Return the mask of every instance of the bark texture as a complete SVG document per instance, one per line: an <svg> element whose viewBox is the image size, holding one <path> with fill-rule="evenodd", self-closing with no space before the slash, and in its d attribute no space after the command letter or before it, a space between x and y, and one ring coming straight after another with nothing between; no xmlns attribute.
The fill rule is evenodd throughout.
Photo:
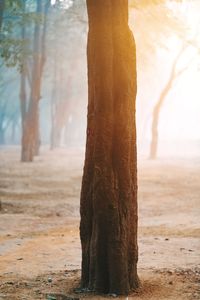
<svg viewBox="0 0 200 300"><path fill-rule="evenodd" d="M81 195L81 205L80 210L81 216L80 233L82 248L82 287L104 293L128 294L132 290L138 287L139 282L137 274L138 249L137 242L137 170L135 112L136 86L136 54L134 38L128 26L128 0L114 0L100 1L88 0L87 4L89 20L88 47L88 78L89 96L86 153Z"/></svg>

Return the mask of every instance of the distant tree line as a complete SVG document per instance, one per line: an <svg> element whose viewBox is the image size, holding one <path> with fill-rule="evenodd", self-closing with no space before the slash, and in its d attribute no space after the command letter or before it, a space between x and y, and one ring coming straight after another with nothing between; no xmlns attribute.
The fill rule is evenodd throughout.
<svg viewBox="0 0 200 300"><path fill-rule="evenodd" d="M34 156L38 155L42 139L41 136L40 123L47 119L49 126L45 133L52 149L60 147L62 143L69 144L71 139L83 140L85 124L82 119L86 122L86 81L81 72L79 56L84 61L87 26L86 6L85 1L80 0L70 1L64 1L36 0L0 0L0 115L0 144L5 144L7 139L14 144L19 140L15 137L21 136L21 161L33 161ZM169 6L168 0L157 0L145 1L130 1L129 5L135 9L135 35L137 43L137 55L140 74L150 74L154 72L152 61L156 60L156 52L160 49L167 49L167 41L169 37L175 36L180 40L189 40L184 47L191 47L199 49L198 36L188 38L187 29L182 19L174 13L170 6L172 2L181 5L182 1L171 1ZM160 93L159 99L152 108L151 117L152 140L150 146L149 158L156 158L159 133L158 127L159 121L159 115L167 95L171 88L175 78L179 78L180 70L176 68L176 72L172 71L179 60L175 59L170 76L169 81ZM41 108L45 106L45 115L41 113ZM77 80L85 82L76 85ZM46 102L40 100L48 97ZM144 118L143 123L149 123Z"/></svg>

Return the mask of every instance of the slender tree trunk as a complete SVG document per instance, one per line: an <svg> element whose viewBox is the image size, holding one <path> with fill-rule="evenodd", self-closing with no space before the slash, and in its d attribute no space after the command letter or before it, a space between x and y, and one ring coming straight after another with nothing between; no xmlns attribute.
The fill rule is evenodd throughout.
<svg viewBox="0 0 200 300"><path fill-rule="evenodd" d="M152 135L150 147L150 154L149 158L152 159L156 159L157 155L158 145L158 128L160 112L165 99L171 88L173 82L173 78L170 78L167 84L163 90L159 98L159 100L155 106L153 112L152 128L151 129Z"/></svg>
<svg viewBox="0 0 200 300"><path fill-rule="evenodd" d="M54 119L55 111L54 94L54 89L53 87L51 102L51 126L50 141L50 148L51 150L55 149L56 145L55 136L55 123Z"/></svg>
<svg viewBox="0 0 200 300"><path fill-rule="evenodd" d="M150 148L150 157L148 158L152 159L155 159L157 157L158 141L158 128L159 112L157 111L153 113L152 131L152 136Z"/></svg>
<svg viewBox="0 0 200 300"><path fill-rule="evenodd" d="M22 25L22 38L24 43L23 50L23 57L21 69L20 91L20 99L21 121L22 132L21 145L21 161L24 162L31 162L33 159L33 152L32 148L31 141L33 138L33 128L31 128L30 121L31 116L32 112L30 111L31 101L32 99L29 100L29 108L27 103L26 84L27 71L26 50L26 44L25 46L26 38L26 30L24 25ZM32 89L32 78L29 78L30 89L31 87ZM25 2L23 8L23 13L25 13L26 9L25 4ZM36 24L35 27L36 29Z"/></svg>
<svg viewBox="0 0 200 300"><path fill-rule="evenodd" d="M5 132L3 127L1 123L0 126L0 145L4 145L5 143Z"/></svg>
<svg viewBox="0 0 200 300"><path fill-rule="evenodd" d="M56 146L55 141L55 133L54 118L54 103L52 99L51 100L51 125L50 140L50 150L54 150Z"/></svg>
<svg viewBox="0 0 200 300"><path fill-rule="evenodd" d="M175 72L176 62L173 66L168 80L164 88L161 93L158 101L155 106L153 111L152 128L151 127L152 137L150 147L150 154L149 158L152 159L156 159L157 155L158 145L158 129L160 112L164 102L168 94L172 87L174 79L175 79Z"/></svg>
<svg viewBox="0 0 200 300"><path fill-rule="evenodd" d="M22 161L32 161L35 155L39 155L40 141L39 118L39 102L41 97L40 92L41 94L41 85L43 69L45 61L45 48L46 26L46 17L48 8L50 3L49 0L45 0L43 1L37 0L37 7L36 12L39 14L44 13L44 18L43 29L41 32L41 25L36 21L35 25L34 34L34 38L33 42L34 46L33 52L34 52L32 72L31 81L31 89L30 96L29 105L28 109L26 113L24 133L22 139Z"/></svg>
<svg viewBox="0 0 200 300"><path fill-rule="evenodd" d="M40 24L36 21L34 32L34 50L33 64L31 82L31 90L30 95L29 106L26 114L25 127L24 133L22 139L22 161L27 161L25 162L33 161L34 155L36 155L38 151L39 143L39 103L41 84L41 80L40 76L41 72L40 59L40 47L41 35ZM42 1L37 0L37 12L39 15L42 11Z"/></svg>
<svg viewBox="0 0 200 300"><path fill-rule="evenodd" d="M3 20L3 14L5 6L5 0L0 0L0 31L1 31Z"/></svg>
<svg viewBox="0 0 200 300"><path fill-rule="evenodd" d="M24 62L22 62L21 78L20 83L20 102L21 116L22 130L22 134L23 136L23 132L25 127L26 109L26 105L27 107L26 100L26 78Z"/></svg>
<svg viewBox="0 0 200 300"><path fill-rule="evenodd" d="M55 96L56 97L52 97L52 102L51 106L53 110L52 119L51 141L51 149L55 149L53 148L58 147L61 145L61 139L62 133L66 125L70 112L70 94L72 87L73 77L72 73L69 77L68 76L67 83L63 81L63 76L62 72L60 72L59 81L62 87L59 94L56 92L57 72L57 57L55 54L54 76L54 87L52 92ZM77 59L74 59L70 67L71 70L76 70ZM66 88L67 94L63 94L63 90L65 90ZM65 86L63 84L64 82Z"/></svg>
<svg viewBox="0 0 200 300"><path fill-rule="evenodd" d="M12 145L15 145L16 143L16 129L17 125L18 121L17 123L17 118L15 118L12 120L11 135L11 141Z"/></svg>
<svg viewBox="0 0 200 300"><path fill-rule="evenodd" d="M0 143L1 145L5 144L5 132L6 130L5 125L6 117L7 103L9 102L5 101L2 101L2 103L0 103Z"/></svg>
<svg viewBox="0 0 200 300"><path fill-rule="evenodd" d="M39 113L39 103L37 106L37 109L35 113L35 135L34 150L34 156L39 156L40 152L41 139L40 134L40 128Z"/></svg>
<svg viewBox="0 0 200 300"><path fill-rule="evenodd" d="M42 12L44 16L43 24L43 28L41 34L41 36L38 36L39 42L39 47L38 47L40 52L39 65L38 90L37 101L38 103L37 110L35 118L36 118L35 127L35 140L34 155L37 156L39 155L40 146L41 144L40 131L39 112L39 103L41 96L40 94L41 90L42 78L44 66L46 59L46 49L45 44L46 40L47 20L47 14L50 3L50 1L48 0L43 0L45 1L38 0L39 2L43 2L44 4L40 6L38 4L40 12L41 13Z"/></svg>
<svg viewBox="0 0 200 300"><path fill-rule="evenodd" d="M135 110L136 88L136 71L135 44L133 36L128 26L128 0L110 0L106 1L96 0L87 0L89 20L88 49L88 73L89 95L86 153L81 195L81 205L80 210L81 214L80 233L82 248L82 275L81 280L82 288L87 288L103 293L127 294L133 289L138 287L137 265L138 257L137 234L137 169L136 146Z"/></svg>
<svg viewBox="0 0 200 300"><path fill-rule="evenodd" d="M68 99L63 100L64 98L65 97L61 94L58 101L54 100L57 98L55 96L53 101L52 102L51 106L52 108L52 121L51 140L51 149L53 149L57 147L60 147L61 143L61 138L62 132L66 124L68 118L69 110L69 106ZM54 94L56 95L56 91Z"/></svg>
<svg viewBox="0 0 200 300"><path fill-rule="evenodd" d="M183 45L175 58L174 62L173 62L171 71L167 82L161 93L157 103L156 104L153 110L152 121L151 133L151 137L150 150L149 159L156 159L157 155L159 134L158 129L160 113L165 100L173 85L176 78L177 79L187 68L187 66L182 68L178 71L176 70L177 66L178 63L181 56L187 47L187 45L183 44Z"/></svg>
<svg viewBox="0 0 200 300"><path fill-rule="evenodd" d="M54 49L54 74L52 85L51 103L51 127L50 144L50 148L52 151L55 147L56 149L56 139L55 116L56 112L57 94L57 49Z"/></svg>
<svg viewBox="0 0 200 300"><path fill-rule="evenodd" d="M27 106L26 84L26 63L25 54L26 48L24 43L23 49L23 53L21 69L20 84L20 102L21 122L21 128L22 132L21 145L21 161L26 161L26 155L27 157L26 148L26 137L25 133L26 128ZM25 44L26 32L25 27L26 26L22 25L22 39ZM24 13L25 11L25 5L24 7Z"/></svg>

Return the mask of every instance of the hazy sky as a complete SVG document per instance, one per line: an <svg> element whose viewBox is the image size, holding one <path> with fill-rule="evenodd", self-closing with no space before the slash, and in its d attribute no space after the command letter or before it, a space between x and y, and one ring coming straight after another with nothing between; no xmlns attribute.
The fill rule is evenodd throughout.
<svg viewBox="0 0 200 300"><path fill-rule="evenodd" d="M168 97L163 108L162 117L160 124L160 132L164 139L170 137L180 139L184 138L199 139L200 141L200 53L191 50L184 58L180 64L180 68L187 64L191 57L196 57L189 65L189 67L177 82ZM200 1L196 0L194 1L182 1L185 3L182 7L183 13L188 23L188 27L192 38L196 38L199 43L200 33ZM174 52L176 49L176 43L174 46Z"/></svg>

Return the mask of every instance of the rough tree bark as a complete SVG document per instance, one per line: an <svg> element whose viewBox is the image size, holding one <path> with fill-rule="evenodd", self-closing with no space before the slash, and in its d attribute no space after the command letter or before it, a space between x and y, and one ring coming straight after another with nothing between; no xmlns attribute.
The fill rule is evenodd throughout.
<svg viewBox="0 0 200 300"><path fill-rule="evenodd" d="M138 249L137 242L137 169L136 144L135 110L136 88L136 54L134 38L128 26L128 0L109 0L105 1L97 0L87 0L87 4L89 20L88 47L88 74L89 96L86 153L81 195L81 205L80 210L81 216L80 233L82 248L82 270L81 287L103 293L127 294L133 289L137 288L139 284L137 273Z"/></svg>

